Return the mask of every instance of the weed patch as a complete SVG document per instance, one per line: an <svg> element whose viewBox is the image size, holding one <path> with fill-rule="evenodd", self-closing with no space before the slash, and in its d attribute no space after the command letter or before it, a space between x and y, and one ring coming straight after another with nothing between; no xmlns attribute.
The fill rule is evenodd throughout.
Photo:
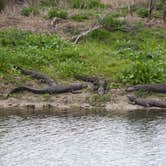
<svg viewBox="0 0 166 166"><path fill-rule="evenodd" d="M100 3L100 0L72 0L72 6L73 8L82 9L92 9L93 8L104 7L104 5Z"/></svg>
<svg viewBox="0 0 166 166"><path fill-rule="evenodd" d="M48 18L50 19L56 17L64 19L66 19L68 15L68 12L66 10L62 10L57 8L51 8L48 12Z"/></svg>
<svg viewBox="0 0 166 166"><path fill-rule="evenodd" d="M89 18L87 17L89 16L81 14L77 14L73 16L72 15L72 19L75 21L80 22L85 20Z"/></svg>
<svg viewBox="0 0 166 166"><path fill-rule="evenodd" d="M136 11L136 12L138 16L143 18L148 17L148 10L149 9L145 8L141 7L143 8L138 8Z"/></svg>
<svg viewBox="0 0 166 166"><path fill-rule="evenodd" d="M21 15L29 17L27 16L30 16L30 14L37 15L39 14L39 10L37 8L33 7L24 7L21 11Z"/></svg>

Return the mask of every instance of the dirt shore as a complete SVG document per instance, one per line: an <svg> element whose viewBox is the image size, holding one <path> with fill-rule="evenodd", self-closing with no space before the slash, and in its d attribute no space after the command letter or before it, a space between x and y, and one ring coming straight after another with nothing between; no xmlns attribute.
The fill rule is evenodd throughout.
<svg viewBox="0 0 166 166"><path fill-rule="evenodd" d="M1 96L0 103L0 114L24 114L28 113L32 114L37 113L87 113L93 112L104 113L108 113L120 115L128 114L129 112L142 111L147 111L145 112L153 111L165 111L166 109L154 108L155 107L147 108L141 106L129 104L129 102L123 89L113 89L109 91L109 93L104 96L99 96L96 94L86 91L83 92L79 94L75 94L67 93L69 94L49 95L36 95L28 93L18 94L7 99L6 99Z"/></svg>

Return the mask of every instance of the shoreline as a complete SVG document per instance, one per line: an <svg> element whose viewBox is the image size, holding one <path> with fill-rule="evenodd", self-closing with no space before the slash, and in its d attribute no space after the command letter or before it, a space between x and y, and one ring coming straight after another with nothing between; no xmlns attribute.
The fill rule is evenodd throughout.
<svg viewBox="0 0 166 166"><path fill-rule="evenodd" d="M144 107L136 105L129 104L128 98L127 97L123 89L113 89L107 93L105 96L99 96L96 94L89 92L85 91L79 94L71 94L71 93L55 95L36 95L29 93L18 94L18 95L10 97L7 99L0 98L0 115L7 114L7 115L20 114L44 114L48 113L63 114L89 114L93 113L98 114L105 114L124 115L133 112L138 112L140 111L149 113L150 112L166 111L166 109L154 107ZM154 97L157 99L164 98L162 97Z"/></svg>

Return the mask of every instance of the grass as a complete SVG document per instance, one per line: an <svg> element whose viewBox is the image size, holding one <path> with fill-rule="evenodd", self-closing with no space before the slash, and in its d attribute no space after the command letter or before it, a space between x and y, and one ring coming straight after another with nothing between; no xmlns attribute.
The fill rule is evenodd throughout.
<svg viewBox="0 0 166 166"><path fill-rule="evenodd" d="M66 10L62 10L57 8L51 8L48 12L48 18L50 19L56 17L64 19L66 19L68 15L68 12Z"/></svg>
<svg viewBox="0 0 166 166"><path fill-rule="evenodd" d="M88 18L87 14L75 14L77 15L73 15L72 18L74 21L81 22L87 19L88 19Z"/></svg>
<svg viewBox="0 0 166 166"><path fill-rule="evenodd" d="M95 8L104 7L103 3L102 5L100 1L101 0L72 0L71 5L73 8L82 9L90 9Z"/></svg>
<svg viewBox="0 0 166 166"><path fill-rule="evenodd" d="M118 30L111 32L104 29L97 30L89 34L80 44L76 45L65 41L57 35L48 35L37 33L36 34L15 29L1 30L0 33L0 79L3 80L18 81L18 77L21 77L20 73L15 70L13 66L21 66L25 68L44 72L53 78L68 79L72 79L74 74L91 75L102 76L115 83L120 84L152 83L157 82L166 82L166 62L165 64L166 56L166 49L165 51L166 43L166 30L162 29L149 29L143 28L135 33L123 32Z"/></svg>
<svg viewBox="0 0 166 166"><path fill-rule="evenodd" d="M136 11L137 15L140 17L144 18L148 17L148 9L144 7L140 8L139 7Z"/></svg>
<svg viewBox="0 0 166 166"><path fill-rule="evenodd" d="M1 0L0 3L0 11L4 9L5 5L4 1Z"/></svg>
<svg viewBox="0 0 166 166"><path fill-rule="evenodd" d="M24 7L21 11L21 15L29 17L27 16L30 16L30 14L37 15L39 14L39 9L34 7Z"/></svg>

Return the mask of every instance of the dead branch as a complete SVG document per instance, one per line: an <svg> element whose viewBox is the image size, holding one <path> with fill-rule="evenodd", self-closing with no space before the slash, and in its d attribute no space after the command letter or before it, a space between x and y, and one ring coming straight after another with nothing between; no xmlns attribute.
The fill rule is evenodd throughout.
<svg viewBox="0 0 166 166"><path fill-rule="evenodd" d="M103 25L99 24L97 25L96 25L92 27L87 30L76 36L72 37L71 41L75 43L73 44L77 44L80 40L81 39L85 36L91 32L92 32L103 27Z"/></svg>

